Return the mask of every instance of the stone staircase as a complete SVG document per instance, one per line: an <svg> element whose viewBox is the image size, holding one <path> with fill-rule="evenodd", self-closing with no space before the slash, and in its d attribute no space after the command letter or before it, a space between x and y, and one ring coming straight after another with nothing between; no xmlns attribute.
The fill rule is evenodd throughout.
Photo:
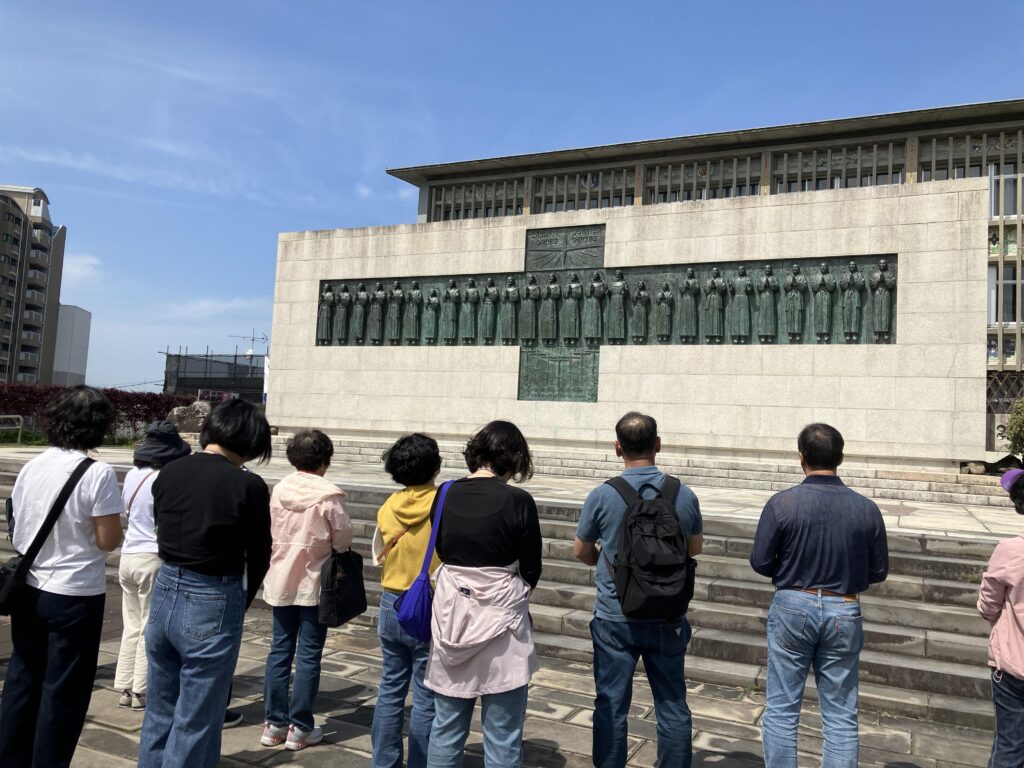
<svg viewBox="0 0 1024 768"><path fill-rule="evenodd" d="M905 501L1007 507L1012 506L994 476L964 474L954 470L923 467L915 469L876 466L851 460L842 466L842 477L848 486L872 498ZM793 460L783 461L765 459L683 455L668 448L658 455L659 468L679 477L685 483L699 487L734 488L770 491L782 490L800 482L803 474L795 460L795 440ZM560 476L606 478L621 471L621 462L611 449L574 450L530 444L536 470L540 474ZM336 463L374 464L380 461L381 453L393 443L391 438L334 437ZM439 440L444 466L459 469L466 467L461 453L465 442ZM275 455L283 455L288 435L282 434L274 438Z"/></svg>
<svg viewBox="0 0 1024 768"><path fill-rule="evenodd" d="M992 721L986 654L988 626L975 611L977 584L996 539L977 537L930 537L890 533L891 571L887 581L862 598L866 640L861 662L861 705L874 710L947 724L989 729ZM704 554L699 557L697 589L688 616L695 630L685 663L688 680L749 689L763 688L765 679L766 615L773 591L771 583L752 572L747 561L756 522L747 518L706 514ZM579 505L538 500L544 540L544 571L530 602L540 654L585 663L592 661L588 626L594 597L594 569L578 563L571 553ZM349 486L349 509L354 524L356 549L364 555L370 611L357 621L374 622L379 590L379 569L370 563L369 551L378 507L394 487ZM6 498L18 469L16 462L0 463L0 498ZM0 559L10 556L10 545L0 520ZM116 580L117 553L108 560L108 578ZM806 695L814 696L812 678Z"/></svg>

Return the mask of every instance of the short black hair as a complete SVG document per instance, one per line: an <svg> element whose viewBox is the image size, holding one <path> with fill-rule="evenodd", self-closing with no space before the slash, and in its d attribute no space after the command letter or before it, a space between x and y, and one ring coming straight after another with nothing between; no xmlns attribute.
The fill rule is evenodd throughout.
<svg viewBox="0 0 1024 768"><path fill-rule="evenodd" d="M467 466L473 473L485 466L499 476L509 475L517 482L523 482L533 476L533 462L527 441L517 426L508 421L496 420L487 424L469 440L463 453Z"/></svg>
<svg viewBox="0 0 1024 768"><path fill-rule="evenodd" d="M620 418L615 427L616 438L625 457L632 458L650 455L655 451L658 435L656 420L652 417L632 410Z"/></svg>
<svg viewBox="0 0 1024 768"><path fill-rule="evenodd" d="M49 402L41 414L47 439L54 447L89 450L99 446L112 425L114 418L112 406L105 394L92 387L81 385L61 390Z"/></svg>
<svg viewBox="0 0 1024 768"><path fill-rule="evenodd" d="M1024 515L1024 475L1020 475L1011 486L1009 492L1009 496L1015 508L1017 514Z"/></svg>
<svg viewBox="0 0 1024 768"><path fill-rule="evenodd" d="M438 445L435 439L420 433L414 433L400 437L392 446L382 452L381 457L385 470L395 482L405 486L423 485L431 481L439 470L442 464Z"/></svg>
<svg viewBox="0 0 1024 768"><path fill-rule="evenodd" d="M798 451L803 457L805 465L812 470L835 470L843 461L844 440L839 431L830 425L822 423L812 423L803 428L798 437Z"/></svg>
<svg viewBox="0 0 1024 768"><path fill-rule="evenodd" d="M161 469L163 465L158 463L136 459L133 462L134 467L141 469L152 469L157 470Z"/></svg>
<svg viewBox="0 0 1024 768"><path fill-rule="evenodd" d="M329 465L334 453L334 447L330 438L322 431L313 429L300 431L287 440L286 454L289 461L296 469L310 472L318 470L324 466Z"/></svg>
<svg viewBox="0 0 1024 768"><path fill-rule="evenodd" d="M200 446L205 449L210 444L219 445L242 457L244 461L259 459L259 463L265 463L270 459L272 450L270 428L266 419L254 405L246 401L236 398L219 404L205 417L200 430Z"/></svg>

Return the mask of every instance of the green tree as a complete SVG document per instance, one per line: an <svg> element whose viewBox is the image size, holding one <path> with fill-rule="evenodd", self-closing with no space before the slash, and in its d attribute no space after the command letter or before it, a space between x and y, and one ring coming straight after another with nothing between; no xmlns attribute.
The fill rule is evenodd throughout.
<svg viewBox="0 0 1024 768"><path fill-rule="evenodd" d="M1005 435L1008 445L1009 453L1018 457L1024 455L1024 398L1015 401L1006 427Z"/></svg>

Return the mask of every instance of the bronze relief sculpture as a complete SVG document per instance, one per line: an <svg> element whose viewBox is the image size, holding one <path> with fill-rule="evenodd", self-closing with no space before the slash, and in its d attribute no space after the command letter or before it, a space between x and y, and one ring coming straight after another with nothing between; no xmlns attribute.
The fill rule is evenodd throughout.
<svg viewBox="0 0 1024 768"><path fill-rule="evenodd" d="M316 345L321 346L330 344L332 328L332 310L335 300L334 295L328 283L323 289L318 305L317 314L317 318Z"/></svg>
<svg viewBox="0 0 1024 768"><path fill-rule="evenodd" d="M819 274L813 278L811 286L814 297L814 310L813 317L816 339L818 343L829 343L831 339L831 332L833 312L833 295L837 289L837 282L835 278L830 272L828 265L823 263L819 269Z"/></svg>
<svg viewBox="0 0 1024 768"><path fill-rule="evenodd" d="M423 333L425 341L429 345L435 345L437 340L438 319L440 312L440 307L441 301L437 294L436 289L431 289L429 296L425 299L423 317Z"/></svg>
<svg viewBox="0 0 1024 768"><path fill-rule="evenodd" d="M456 342L459 329L458 318L461 293L456 284L455 280L451 278L442 298L442 306L440 322L441 329L440 333L444 344L451 345Z"/></svg>
<svg viewBox="0 0 1024 768"><path fill-rule="evenodd" d="M424 299L423 294L418 281L414 280L406 298L405 312L403 322L403 334L407 344L415 345L419 343L420 316Z"/></svg>
<svg viewBox="0 0 1024 768"><path fill-rule="evenodd" d="M705 319L705 338L708 343L722 343L724 335L724 299L727 289L726 283L718 268L713 267L709 278L703 287L704 297L703 304Z"/></svg>
<svg viewBox="0 0 1024 768"><path fill-rule="evenodd" d="M634 343L639 344L646 342L648 334L648 312L650 297L645 281L641 280L633 296L632 329L632 335Z"/></svg>
<svg viewBox="0 0 1024 768"><path fill-rule="evenodd" d="M770 264L764 266L762 277L758 280L757 289L759 295L758 304L758 331L759 339L762 344L772 343L776 340L778 324L777 301L777 294L781 291L778 279L773 272L773 268Z"/></svg>
<svg viewBox="0 0 1024 768"><path fill-rule="evenodd" d="M599 272L593 272L590 283L587 287L583 311L583 335L586 343L593 346L599 344L603 337L603 301L608 289Z"/></svg>
<svg viewBox="0 0 1024 768"><path fill-rule="evenodd" d="M786 278L784 283L785 301L785 309L787 332L790 343L799 343L803 340L805 319L805 295L809 289L807 279L801 272L800 265L793 265L791 272Z"/></svg>
<svg viewBox="0 0 1024 768"><path fill-rule="evenodd" d="M497 315L500 298L498 290L495 285L492 277L488 277L483 292L481 319L482 334L485 344L492 345L495 339Z"/></svg>
<svg viewBox="0 0 1024 768"><path fill-rule="evenodd" d="M562 337L568 345L577 345L580 335L580 302L583 297L583 288L576 273L571 272L564 296L563 305L560 319L561 323Z"/></svg>
<svg viewBox="0 0 1024 768"><path fill-rule="evenodd" d="M527 284L522 293L519 312L519 338L521 344L530 345L535 343L537 338L537 307L541 296L541 292L534 275L530 274L527 278Z"/></svg>
<svg viewBox="0 0 1024 768"><path fill-rule="evenodd" d="M368 321L368 336L372 345L380 345L383 338L383 334L384 326L383 322L385 305L387 301L387 293L384 289L382 282L378 281L370 297L370 304Z"/></svg>
<svg viewBox="0 0 1024 768"><path fill-rule="evenodd" d="M503 345L510 345L515 343L517 335L517 306L520 300L519 290L512 276L507 276L506 285L503 291L500 313L500 335Z"/></svg>
<svg viewBox="0 0 1024 768"><path fill-rule="evenodd" d="M480 293L473 278L469 278L463 297L462 305L459 318L460 332L463 344L475 344L477 333L477 306L480 302Z"/></svg>
<svg viewBox="0 0 1024 768"><path fill-rule="evenodd" d="M878 267L871 275L869 282L873 297L873 331L876 342L889 342L891 337L892 319L892 296L896 286L896 278L889 269L887 263L884 259L879 261Z"/></svg>
<svg viewBox="0 0 1024 768"><path fill-rule="evenodd" d="M335 294L335 312L333 324L333 329L334 343L338 345L343 345L347 343L348 323L348 316L353 298L349 292L346 284L342 284L339 291Z"/></svg>
<svg viewBox="0 0 1024 768"><path fill-rule="evenodd" d="M552 274L545 288L540 308L539 325L539 334L542 344L550 347L558 341L558 324L559 306L562 296L561 288L556 274Z"/></svg>
<svg viewBox="0 0 1024 768"><path fill-rule="evenodd" d="M397 345L401 343L402 327L402 310L405 299L405 292L401 287L399 281L395 280L388 294L387 309L385 328L386 337L390 345Z"/></svg>
<svg viewBox="0 0 1024 768"><path fill-rule="evenodd" d="M666 343L671 339L674 296L669 283L665 281L656 295L655 319L654 323L657 340L662 343Z"/></svg>
<svg viewBox="0 0 1024 768"><path fill-rule="evenodd" d="M685 277L681 281L679 291L680 295L678 324L680 341L684 343L697 343L699 330L699 311L701 291L700 281L696 276L693 268L687 268Z"/></svg>
<svg viewBox="0 0 1024 768"><path fill-rule="evenodd" d="M744 344L749 343L752 332L752 322L751 299L754 292L754 286L752 280L747 275L745 266L741 265L737 268L737 275L727 283L733 309L733 324L731 339L734 344Z"/></svg>
<svg viewBox="0 0 1024 768"><path fill-rule="evenodd" d="M846 272L841 276L839 285L842 295L842 317L845 341L849 343L859 343L863 320L863 293L866 287L866 279L856 263L851 261L848 266Z"/></svg>
<svg viewBox="0 0 1024 768"><path fill-rule="evenodd" d="M365 335L366 322L370 300L370 294L366 289L364 283L360 283L355 294L353 312L351 320L351 325L354 343L362 345L364 343Z"/></svg>
<svg viewBox="0 0 1024 768"><path fill-rule="evenodd" d="M625 322L625 306L628 299L628 287L622 269L617 269L613 280L608 288L608 311L607 334L609 342L613 344L619 344L624 343L626 335Z"/></svg>

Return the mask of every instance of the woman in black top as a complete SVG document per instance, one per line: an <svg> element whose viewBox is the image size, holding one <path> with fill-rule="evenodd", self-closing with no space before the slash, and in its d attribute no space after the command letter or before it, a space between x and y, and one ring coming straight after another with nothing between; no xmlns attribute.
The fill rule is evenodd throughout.
<svg viewBox="0 0 1024 768"><path fill-rule="evenodd" d="M424 684L435 693L435 715L428 749L428 768L445 768L460 765L476 699L481 698L481 714L486 768L515 768L522 765L522 736L529 680L538 667L528 611L529 594L540 578L542 541L536 503L527 491L507 485L510 478L520 482L532 476L532 461L526 439L515 425L502 420L489 423L468 442L464 455L471 474L449 486L443 509L435 510L435 519L440 515L436 550L443 564L437 572L433 605L432 644Z"/></svg>
<svg viewBox="0 0 1024 768"><path fill-rule="evenodd" d="M138 760L138 768L214 768L219 761L224 710L240 646L244 611L255 597L269 566L271 548L269 494L263 479L241 467L246 461L270 459L270 426L253 405L237 399L218 405L204 421L199 439L203 450L165 467L153 484L154 512L160 557L165 561L156 581L145 638L149 665L149 691Z"/></svg>

